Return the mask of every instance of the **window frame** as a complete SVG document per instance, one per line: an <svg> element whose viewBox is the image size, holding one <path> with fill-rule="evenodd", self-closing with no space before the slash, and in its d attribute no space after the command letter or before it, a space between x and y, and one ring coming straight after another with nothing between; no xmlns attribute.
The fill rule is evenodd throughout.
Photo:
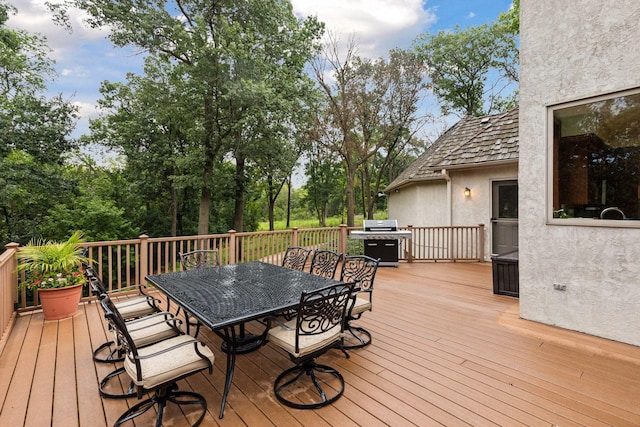
<svg viewBox="0 0 640 427"><path fill-rule="evenodd" d="M592 97L579 99L571 101L549 105L546 108L547 112L546 135L547 188L546 201L546 225L553 225L579 226L594 227L636 228L640 228L640 220L599 219L587 218L554 218L554 181L555 177L554 172L554 114L557 110L586 105L598 102L631 95L636 95L640 94L640 87L636 87L616 92L612 92Z"/></svg>

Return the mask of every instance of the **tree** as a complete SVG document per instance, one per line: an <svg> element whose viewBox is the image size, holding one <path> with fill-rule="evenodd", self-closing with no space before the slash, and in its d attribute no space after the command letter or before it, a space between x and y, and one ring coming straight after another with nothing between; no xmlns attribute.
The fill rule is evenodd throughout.
<svg viewBox="0 0 640 427"><path fill-rule="evenodd" d="M76 147L76 143L68 137L74 128L77 108L58 95L48 100L42 95L46 88L47 79L55 77L52 60L48 58L49 49L44 38L36 35L31 35L24 31L8 29L5 25L11 13L15 13L15 8L0 2L0 156L5 156L12 150L21 150L44 162L63 163L62 155Z"/></svg>
<svg viewBox="0 0 640 427"><path fill-rule="evenodd" d="M347 225L355 226L355 192L357 173L365 169L367 179L362 190L369 206L369 216L373 216L374 199L370 189L372 180L378 183L374 185L377 190L380 180L372 178L376 175L383 176L388 163L382 163L382 170L374 171L369 165L378 154L387 157L390 161L410 143L417 124L417 111L420 99L424 95L423 70L422 65L411 52L396 50L392 51L388 60L382 58L375 60L359 58L356 54L353 39L349 42L345 54L341 57L338 40L333 37L325 48L323 57L316 60L312 65L315 77L323 93L324 102L317 115L314 139L341 157L345 168L346 190Z"/></svg>
<svg viewBox="0 0 640 427"><path fill-rule="evenodd" d="M304 199L304 202L316 216L321 227L326 226L326 221L331 203L337 202L338 204L342 201L343 191L341 167L339 160L334 157L337 157L325 148L315 143L309 153L309 159L306 165L305 171L308 178L305 187L307 193Z"/></svg>
<svg viewBox="0 0 640 427"><path fill-rule="evenodd" d="M238 144L237 138L243 136L245 118L256 111L255 105L266 105L254 102L256 96L263 98L282 96L270 82L288 78L294 84L300 77L304 64L314 51L315 43L322 31L322 26L313 16L301 23L293 14L290 2L278 0L263 0L202 2L198 0L156 1L133 0L118 2L110 0L69 0L67 7L72 4L89 13L89 24L97 27L110 26L110 38L116 46L134 45L144 49L149 54L173 65L173 75L182 79L185 96L175 101L187 99L188 105L185 109L192 118L194 126L185 133L190 152L199 154L200 161L198 234L208 234L216 165L220 164L221 156ZM234 148L234 152L241 156L245 155ZM245 194L240 189L236 194Z"/></svg>
<svg viewBox="0 0 640 427"><path fill-rule="evenodd" d="M0 214L2 218L0 225L0 239L4 243L11 241L22 243L41 235L44 214L53 206L75 191L75 182L62 176L65 155L76 147L76 142L69 137L75 124L76 108L58 94L49 99L44 96L48 79L55 77L53 62L48 56L49 49L44 38L19 30L8 29L5 24L16 9L2 1L0 5Z"/></svg>
<svg viewBox="0 0 640 427"><path fill-rule="evenodd" d="M360 167L363 202L363 211L368 219L373 219L376 201L387 173L397 156L420 143L414 136L430 116L425 115L418 119L418 108L425 93L424 67L413 52L396 49L390 52L388 60L380 59L373 61L356 61L356 75L360 81L358 92L355 98L357 108L356 131L361 134L364 146L377 147L373 156L367 157Z"/></svg>
<svg viewBox="0 0 640 427"><path fill-rule="evenodd" d="M510 91L518 80L517 65L517 37L513 31L517 21L519 2L515 1L513 10L502 16L502 21L492 25L483 25L461 29L458 25L453 32L441 31L436 34L421 34L414 42L414 49L421 57L427 66L433 92L439 98L443 114L455 113L479 116L502 110L510 104L504 99L513 103L514 99Z"/></svg>
<svg viewBox="0 0 640 427"><path fill-rule="evenodd" d="M129 212L146 233L152 233L153 229L172 235L185 232L183 220L193 208L191 204L192 195L200 188L199 181L203 161L199 151L188 145L187 134L195 125L193 116L188 113L188 99L184 99L185 88L182 81L173 75L173 68L153 57L145 59L145 76L127 75L127 83L116 83L104 82L100 89L103 96L99 103L104 113L103 117L91 122L91 141L115 149L124 154L126 181L124 185L130 188L130 192L145 201L145 209ZM157 226L166 223L165 218L170 218L170 228Z"/></svg>

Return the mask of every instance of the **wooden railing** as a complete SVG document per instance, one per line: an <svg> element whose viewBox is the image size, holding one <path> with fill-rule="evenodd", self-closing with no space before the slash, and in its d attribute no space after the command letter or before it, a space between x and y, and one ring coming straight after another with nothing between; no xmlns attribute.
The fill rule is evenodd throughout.
<svg viewBox="0 0 640 427"><path fill-rule="evenodd" d="M222 264L237 263L258 260L279 264L288 245L302 246L314 249L328 249L351 255L362 253L362 240L349 240L350 227L343 226L333 228L295 229L281 231L265 232L238 233L232 230L225 234L153 238L143 235L137 239L86 243L89 258L93 260L93 266L109 290L120 290L143 283L146 275L179 270L179 253L197 249L218 249ZM432 227L404 227L412 232L412 239L402 241L400 247L400 259L408 261L479 261L484 259L484 225L472 226ZM30 310L40 307L37 294L17 286L23 278L16 274L16 253L19 249L17 244L9 244L6 251L0 255L0 327L6 330L17 307L18 311ZM90 298L89 290L85 289L84 299Z"/></svg>
<svg viewBox="0 0 640 427"><path fill-rule="evenodd" d="M18 249L18 244L12 243L6 246L6 250L0 255L0 355L2 352L9 333L15 320L16 310L14 305L17 300L17 284L18 282L16 270L17 266L17 258L15 255Z"/></svg>
<svg viewBox="0 0 640 427"><path fill-rule="evenodd" d="M453 226L431 227L414 227L410 226L401 228L412 231L412 239L401 241L401 259L407 259L411 261L484 261L484 225L480 224L476 226Z"/></svg>

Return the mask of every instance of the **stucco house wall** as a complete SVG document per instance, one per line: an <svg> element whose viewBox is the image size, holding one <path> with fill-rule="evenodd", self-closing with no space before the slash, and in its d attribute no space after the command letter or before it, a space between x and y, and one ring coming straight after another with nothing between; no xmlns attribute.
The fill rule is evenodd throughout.
<svg viewBox="0 0 640 427"><path fill-rule="evenodd" d="M518 167L515 163L510 165L490 168L479 168L450 172L452 187L452 224L476 225L483 223L486 227L486 232L490 233L490 224L492 213L492 185L493 181L518 180ZM485 251L486 255L491 253L490 234L485 239L486 244ZM464 194L464 188L470 188L471 196L467 198Z"/></svg>
<svg viewBox="0 0 640 427"><path fill-rule="evenodd" d="M399 226L436 226L485 224L485 261L491 261L492 245L492 231L491 226L492 204L492 185L493 181L517 180L518 174L517 162L510 165L459 170L448 172L450 183L443 179L421 182L389 192L388 214L389 218L397 219ZM464 188L471 189L471 197L464 197Z"/></svg>
<svg viewBox="0 0 640 427"><path fill-rule="evenodd" d="M518 171L518 109L514 108L508 111L481 117L466 116L442 135L384 190L388 197L388 218L397 219L400 226L465 226L485 224L485 261L491 261L492 245L491 216L492 212L492 182L500 180L517 180ZM471 188L471 197L464 197L465 188Z"/></svg>
<svg viewBox="0 0 640 427"><path fill-rule="evenodd" d="M449 218L446 207L447 187L446 181L442 180L437 180L418 183L414 185L401 188L388 194L388 217L397 220L399 226L419 226L448 225Z"/></svg>
<svg viewBox="0 0 640 427"><path fill-rule="evenodd" d="M640 87L640 3L636 0L578 0L570 2L559 2L555 0L521 0L520 103L519 235L520 313L521 317L640 346L640 228L559 225L551 223L546 216L548 205L547 148L548 106L632 88ZM566 284L566 291L554 290L554 284Z"/></svg>

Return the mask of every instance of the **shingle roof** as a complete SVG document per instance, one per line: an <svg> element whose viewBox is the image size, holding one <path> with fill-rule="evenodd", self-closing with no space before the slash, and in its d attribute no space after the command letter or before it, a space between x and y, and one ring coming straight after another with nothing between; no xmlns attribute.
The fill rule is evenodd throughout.
<svg viewBox="0 0 640 427"><path fill-rule="evenodd" d="M518 128L518 107L505 112L481 117L466 116L448 130L441 136L421 155L384 190L389 191L411 182L437 179L441 177L440 170L451 168L472 167L488 163L517 161L519 156L518 147L519 143Z"/></svg>

